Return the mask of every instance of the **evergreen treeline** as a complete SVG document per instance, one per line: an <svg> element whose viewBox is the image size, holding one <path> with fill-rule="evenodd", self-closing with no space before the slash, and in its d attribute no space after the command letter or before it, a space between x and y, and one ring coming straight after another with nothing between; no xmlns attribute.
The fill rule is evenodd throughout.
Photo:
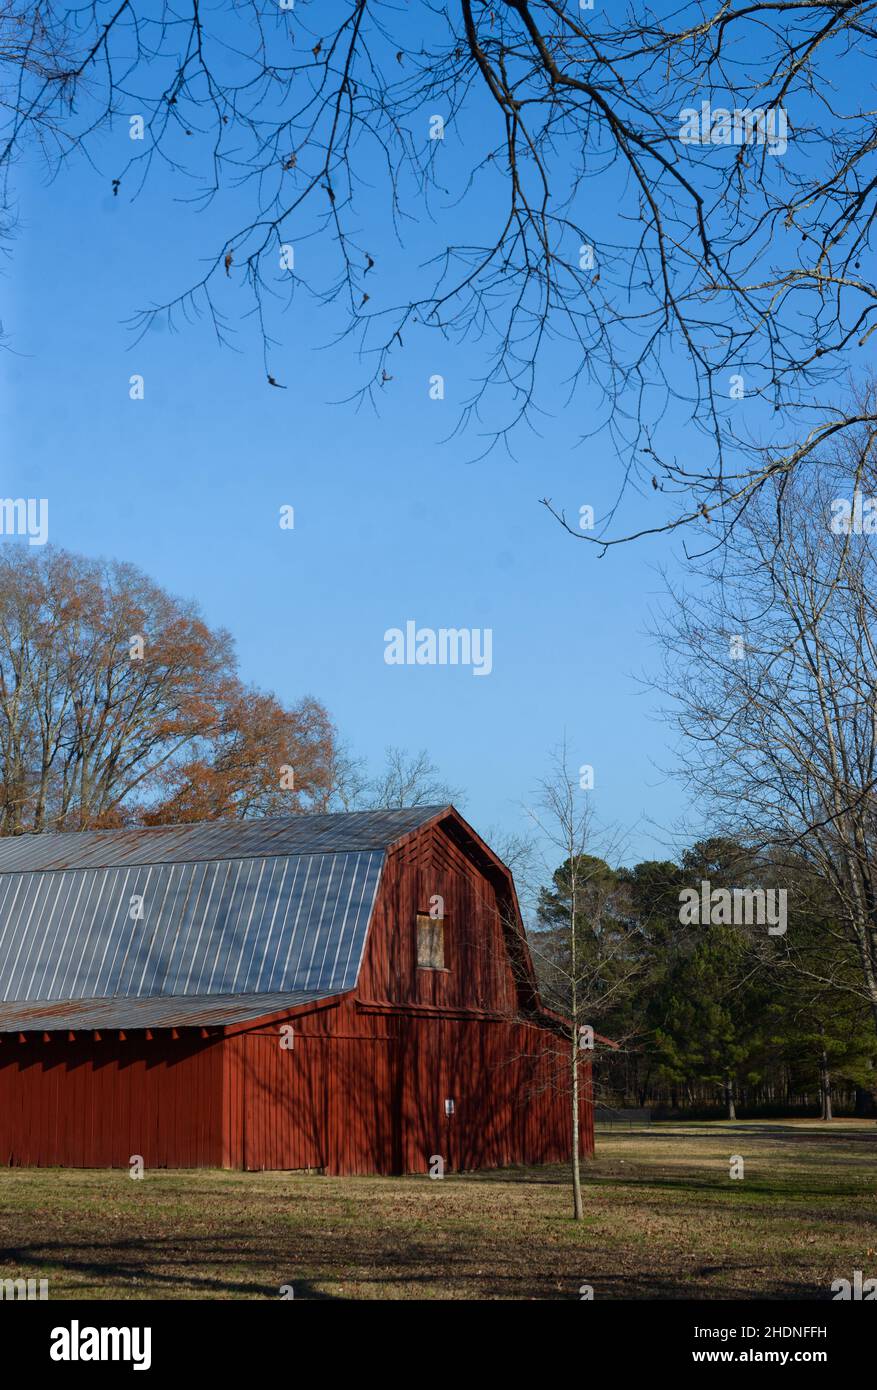
<svg viewBox="0 0 877 1390"><path fill-rule="evenodd" d="M649 861L617 870L593 856L579 857L579 879L588 885L575 899L575 947L579 997L587 997L594 1029L618 1045L617 1050L598 1045L595 1055L596 1099L608 1105L645 1107L677 1116L874 1114L877 1044L872 1014L860 987L861 971L845 933L833 922L831 895L806 861L776 865L776 856L753 854L732 840L717 838L695 844L679 862ZM570 866L568 860L555 871L551 888L541 890L531 941L544 992L554 1007L562 1008L570 976ZM681 893L707 882L714 889L770 888L786 893L787 930L770 935L764 923L739 921L680 922Z"/></svg>

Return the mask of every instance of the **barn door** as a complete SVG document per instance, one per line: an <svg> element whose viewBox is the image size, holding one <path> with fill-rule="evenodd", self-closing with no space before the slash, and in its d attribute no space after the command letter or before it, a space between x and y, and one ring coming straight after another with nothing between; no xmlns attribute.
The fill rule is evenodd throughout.
<svg viewBox="0 0 877 1390"><path fill-rule="evenodd" d="M328 1097L329 1171L336 1174L375 1173L391 1174L402 1171L400 1115L401 1107L401 1076L398 1041L391 1037L358 1036L349 1038L332 1038L330 1044L332 1063Z"/></svg>
<svg viewBox="0 0 877 1390"><path fill-rule="evenodd" d="M245 1035L240 1046L245 1047L242 1095L242 1137L243 1167L247 1170L272 1170L323 1169L329 1166L327 1135L327 1085L326 1046L323 1038L294 1031L288 1038L289 1046L281 1047L278 1029L266 1033Z"/></svg>

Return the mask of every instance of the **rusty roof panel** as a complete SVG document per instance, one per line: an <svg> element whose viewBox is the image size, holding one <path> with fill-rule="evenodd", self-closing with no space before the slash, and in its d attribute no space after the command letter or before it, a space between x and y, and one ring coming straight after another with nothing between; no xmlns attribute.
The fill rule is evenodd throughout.
<svg viewBox="0 0 877 1390"><path fill-rule="evenodd" d="M0 1004L0 1033L109 1030L128 1030L169 1028L218 1027L245 1022L334 996L317 991L288 991L273 994L227 995L187 997L97 998L57 1001L41 1000Z"/></svg>
<svg viewBox="0 0 877 1390"><path fill-rule="evenodd" d="M382 850L448 808L440 806L332 814L300 815L245 821L206 821L184 826L28 834L0 838L0 875L51 870L102 868L330 853Z"/></svg>

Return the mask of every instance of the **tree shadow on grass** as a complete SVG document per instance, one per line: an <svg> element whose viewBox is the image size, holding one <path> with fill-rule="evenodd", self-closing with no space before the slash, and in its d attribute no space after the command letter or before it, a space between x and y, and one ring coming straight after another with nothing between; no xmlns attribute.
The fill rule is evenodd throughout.
<svg viewBox="0 0 877 1390"><path fill-rule="evenodd" d="M544 1301L580 1299L582 1284L589 1283L599 1299L625 1300L650 1299L743 1300L762 1301L830 1299L830 1292L791 1274L754 1292L749 1263L699 1264L689 1271L631 1267L631 1255L598 1247L531 1250L526 1260L516 1248L485 1251L478 1243L437 1244L429 1240L407 1240L388 1230L374 1249L350 1248L349 1232L306 1255L307 1276L295 1274L295 1260L267 1248L249 1251L210 1239L187 1240L188 1266L173 1269L181 1254L172 1242L159 1239L81 1244L42 1242L2 1250L0 1259L7 1268L14 1263L20 1276L60 1268L66 1278L92 1281L114 1299L279 1299L282 1285L292 1285L295 1300L346 1301L352 1293L368 1298ZM250 1283L215 1266L224 1259L255 1267L258 1276ZM89 1298L89 1289L72 1284L54 1295L50 1273L50 1297L59 1301ZM534 1255L542 1255L543 1267L535 1267ZM755 1279L764 1272L752 1264Z"/></svg>
<svg viewBox="0 0 877 1390"><path fill-rule="evenodd" d="M692 1128L675 1127L670 1121L666 1126L644 1127L636 1131L608 1130L605 1133L624 1134L652 1142L677 1140L694 1145L734 1134L772 1142L780 1141L788 1146L819 1145L829 1144L836 1145L856 1144L865 1147L877 1147L877 1122L869 1122L869 1128L845 1127L843 1120L835 1122L838 1128L799 1128L767 1122L749 1121L730 1122L726 1121L692 1123Z"/></svg>
<svg viewBox="0 0 877 1390"><path fill-rule="evenodd" d="M225 1274L214 1266L226 1260L239 1266L255 1256L237 1246L226 1249L211 1241L185 1238L187 1263L183 1265L181 1253L172 1239L133 1240L83 1244L44 1242L0 1249L0 1269L15 1268L18 1275L25 1277L32 1269L45 1277L47 1267L62 1270L64 1275L90 1278L99 1286L117 1285L113 1297L174 1297L175 1292L181 1296L201 1298L245 1297L281 1300L281 1287L292 1286L295 1297L331 1300L335 1296L315 1288L313 1279L300 1279L282 1256L275 1261L267 1252L257 1260L259 1264L272 1263L272 1280L245 1282ZM74 1299L82 1296L75 1285L55 1297ZM198 1264L213 1264L216 1272L198 1273ZM201 1253L191 1248L201 1246Z"/></svg>

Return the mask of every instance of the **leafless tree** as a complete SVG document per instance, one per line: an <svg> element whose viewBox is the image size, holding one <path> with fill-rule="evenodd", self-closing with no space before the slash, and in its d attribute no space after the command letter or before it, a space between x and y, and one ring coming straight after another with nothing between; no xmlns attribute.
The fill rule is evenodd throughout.
<svg viewBox="0 0 877 1390"><path fill-rule="evenodd" d="M232 0L206 8L197 0L96 0L83 7L47 0L34 10L8 0L0 12L5 121L0 154L7 164L29 139L39 139L52 167L83 151L120 197L134 197L158 165L189 179L194 202L239 208L208 250L204 272L181 276L178 294L140 309L133 326L205 314L223 342L233 333L231 283L262 326L266 379L277 386L276 312L303 293L323 304L329 334L350 339L363 363L355 398L377 401L394 379L412 338L430 330L446 342L476 344L481 363L457 423L483 426L489 449L556 407L556 363L566 361L562 391L588 406L589 433L608 421L624 482L656 492L653 531L706 512L727 525L767 481L804 466L860 419L840 375L857 364L877 320L871 239L877 196L877 126L867 74L877 51L877 5L866 0L682 0L663 17L644 3L588 9L554 0L465 0L397 7L384 0ZM578 538L605 546L630 534L614 510L592 532L567 524ZM700 432L681 460L668 433L687 417ZM121 125L127 154L97 138ZM731 376L745 383L745 402L731 394ZM551 363L551 390L539 390L545 363ZM543 500L566 525L564 508Z"/></svg>
<svg viewBox="0 0 877 1390"><path fill-rule="evenodd" d="M554 887L551 920L553 929L547 941L536 932L529 934L530 949L537 966L544 1001L560 1020L567 1053L567 1087L571 1118L571 1170L574 1220L583 1219L580 1152L581 1066L595 1056L594 1026L610 1007L617 1005L641 967L636 953L629 951L636 928L612 911L612 890L605 881L606 863L594 857L595 825L591 801L570 771L565 739L552 755L549 774L541 781L537 802L530 810L531 819L549 853L561 859L561 867L550 866Z"/></svg>
<svg viewBox="0 0 877 1390"><path fill-rule="evenodd" d="M806 973L815 987L862 1000L877 1019L877 550L877 430L862 424L814 475L801 474L751 508L722 557L699 563L689 594L676 594L660 628L667 658L664 689L674 698L669 710L681 730L680 760L695 808L766 855L793 885L807 865L830 890L834 911L817 914L822 948L815 949L812 922L802 943L786 942L789 963ZM859 970L850 973L848 946L852 945Z"/></svg>
<svg viewBox="0 0 877 1390"><path fill-rule="evenodd" d="M483 832L483 838L500 860L513 874L519 906L525 923L531 919L538 896L540 874L540 863L536 845L533 836L496 825L488 825Z"/></svg>
<svg viewBox="0 0 877 1390"><path fill-rule="evenodd" d="M390 745L385 750L383 766L375 773L369 772L366 759L354 755L343 743L335 752L332 773L332 805L343 811L397 808L455 803L462 804L462 793L445 782L425 749L413 755L406 749Z"/></svg>

